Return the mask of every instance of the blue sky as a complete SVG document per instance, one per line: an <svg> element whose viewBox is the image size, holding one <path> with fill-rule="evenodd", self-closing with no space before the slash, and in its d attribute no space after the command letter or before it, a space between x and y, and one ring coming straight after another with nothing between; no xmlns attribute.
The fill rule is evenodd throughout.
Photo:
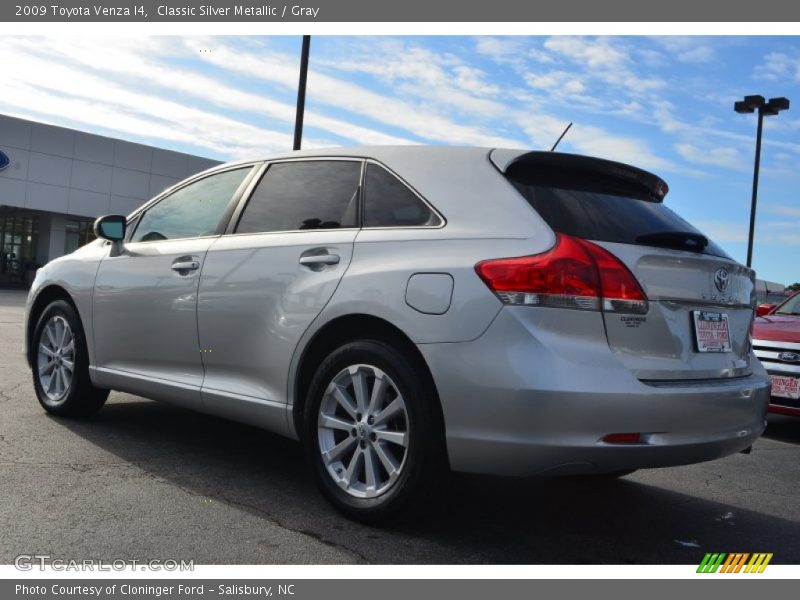
<svg viewBox="0 0 800 600"><path fill-rule="evenodd" d="M316 36L312 39L304 146L414 143L549 148L570 120L575 123L558 149L625 161L658 173L671 185L666 202L741 261L745 261L756 117L734 114L732 103L746 94L800 98L800 37L540 37L400 37ZM0 112L221 159L250 157L291 148L301 37L2 37L3 75ZM760 278L786 283L800 281L800 196L797 191L800 180L800 103L796 108L765 121L754 265Z"/></svg>

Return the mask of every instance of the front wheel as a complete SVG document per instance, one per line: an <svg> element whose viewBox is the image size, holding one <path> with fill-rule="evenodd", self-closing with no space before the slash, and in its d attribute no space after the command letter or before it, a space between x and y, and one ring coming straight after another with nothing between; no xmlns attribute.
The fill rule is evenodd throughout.
<svg viewBox="0 0 800 600"><path fill-rule="evenodd" d="M334 351L319 367L311 383L306 405L305 422L306 450L318 484L326 498L339 509L352 518L373 523L387 523L434 507L449 475L442 431L438 418L435 391L405 354L379 340L362 340L345 344Z"/></svg>
<svg viewBox="0 0 800 600"><path fill-rule="evenodd" d="M73 306L64 300L56 300L47 306L39 317L32 339L33 349L33 379L36 395L43 408L50 413L60 416L73 417L87 416L102 408L110 391L96 388L91 383L88 370L88 354L83 330L80 319Z"/></svg>

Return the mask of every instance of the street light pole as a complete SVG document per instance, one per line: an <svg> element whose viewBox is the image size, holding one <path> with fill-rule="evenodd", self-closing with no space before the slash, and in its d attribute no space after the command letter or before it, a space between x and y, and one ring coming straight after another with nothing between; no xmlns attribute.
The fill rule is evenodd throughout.
<svg viewBox="0 0 800 600"><path fill-rule="evenodd" d="M301 145L305 105L306 87L311 35L304 35L302 43L300 71L298 87L296 115L293 150L301 150Z"/></svg>
<svg viewBox="0 0 800 600"><path fill-rule="evenodd" d="M757 201L757 194L759 177L760 165L761 145L764 113L760 110L758 112L758 122L757 127L753 182L751 204L746 264L748 268L752 266L752 257Z"/></svg>
<svg viewBox="0 0 800 600"><path fill-rule="evenodd" d="M765 116L777 115L780 111L789 109L790 101L785 97L772 98L767 102L763 96L759 95L745 96L743 100L735 102L734 109L737 113L746 114L757 112L758 116L754 170L749 229L746 265L752 267L752 261L758 185L759 178L763 120Z"/></svg>

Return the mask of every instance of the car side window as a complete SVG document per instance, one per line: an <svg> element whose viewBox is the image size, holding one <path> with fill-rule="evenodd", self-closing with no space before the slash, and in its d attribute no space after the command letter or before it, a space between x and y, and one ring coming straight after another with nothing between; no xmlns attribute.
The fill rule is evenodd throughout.
<svg viewBox="0 0 800 600"><path fill-rule="evenodd" d="M358 161L308 160L272 164L262 178L245 207L237 226L236 233L249 233L356 227L358 223L358 192L362 163Z"/></svg>
<svg viewBox="0 0 800 600"><path fill-rule="evenodd" d="M394 175L379 165L371 163L367 165L365 189L364 227L398 227L437 226L441 224L441 219L410 189Z"/></svg>
<svg viewBox="0 0 800 600"><path fill-rule="evenodd" d="M144 242L183 238L189 238L215 234L226 209L234 194L252 168L249 166L211 175L181 188L166 197L144 212L131 239L132 242Z"/></svg>

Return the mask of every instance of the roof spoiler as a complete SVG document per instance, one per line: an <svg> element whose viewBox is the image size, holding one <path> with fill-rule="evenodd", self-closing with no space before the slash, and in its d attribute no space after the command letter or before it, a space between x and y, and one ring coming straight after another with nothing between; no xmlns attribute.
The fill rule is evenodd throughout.
<svg viewBox="0 0 800 600"><path fill-rule="evenodd" d="M538 151L527 152L516 150L495 149L490 152L489 159L504 174L509 174L523 167L533 168L537 173L546 178L580 173L585 179L595 179L599 182L612 180L618 184L626 185L646 193L650 201L662 202L669 189L665 181L651 173L630 165L609 160L586 156L566 153Z"/></svg>

